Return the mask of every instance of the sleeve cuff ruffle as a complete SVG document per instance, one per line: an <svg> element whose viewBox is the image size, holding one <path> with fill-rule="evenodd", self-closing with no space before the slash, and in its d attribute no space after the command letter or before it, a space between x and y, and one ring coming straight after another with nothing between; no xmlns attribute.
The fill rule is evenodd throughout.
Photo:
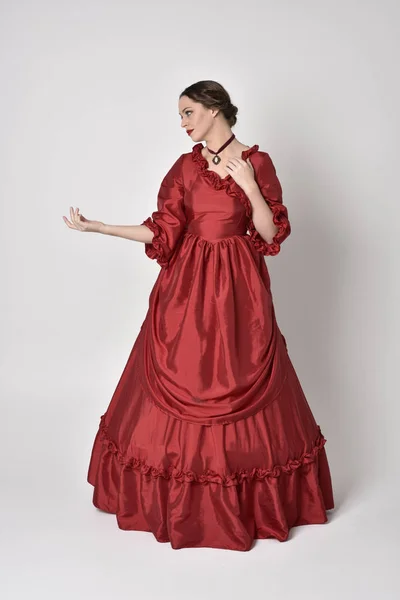
<svg viewBox="0 0 400 600"><path fill-rule="evenodd" d="M257 251L265 255L275 255L279 253L281 244L291 232L290 224L288 219L287 208L282 204L268 203L273 215L273 222L278 228L278 230L273 238L271 244L264 240L255 228L252 218L249 221L249 227L250 239Z"/></svg>
<svg viewBox="0 0 400 600"><path fill-rule="evenodd" d="M161 267L167 267L169 260L166 250L166 242L164 233L160 226L155 223L151 217L149 217L140 224L146 226L154 233L153 239L151 243L145 243L145 252L148 257L156 260Z"/></svg>

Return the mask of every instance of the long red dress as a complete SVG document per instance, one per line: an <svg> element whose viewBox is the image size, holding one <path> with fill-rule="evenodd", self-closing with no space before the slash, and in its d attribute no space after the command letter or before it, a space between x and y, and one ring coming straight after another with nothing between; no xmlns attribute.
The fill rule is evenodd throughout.
<svg viewBox="0 0 400 600"><path fill-rule="evenodd" d="M150 295L148 311L106 412L101 416L88 470L88 482L94 486L93 505L115 515L120 529L152 532L159 542L170 542L172 548L209 547L248 551L255 538L288 539L290 527L327 522L326 511L334 507L330 472L324 445L326 441L312 414L288 354L285 338L277 327L265 255L276 255L291 230L286 207L282 204L282 190L270 157L256 145L242 152L242 159L250 158L261 193L272 210L278 230L271 244L264 241L253 226L251 202L230 175L223 178L210 169L199 142L191 151L180 156L162 180L156 211L142 223L154 232L152 244L145 244L145 253L162 267Z"/></svg>

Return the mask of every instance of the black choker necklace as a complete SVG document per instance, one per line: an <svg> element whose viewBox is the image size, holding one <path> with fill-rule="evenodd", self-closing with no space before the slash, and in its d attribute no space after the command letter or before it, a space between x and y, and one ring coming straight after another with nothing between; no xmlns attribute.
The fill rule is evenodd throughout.
<svg viewBox="0 0 400 600"><path fill-rule="evenodd" d="M209 153L216 155L212 158L212 162L217 165L221 162L221 158L218 155L221 151L227 147L233 140L235 138L235 134L233 134L226 143L221 146L217 152L211 150L206 146L208 151L211 152Z"/></svg>

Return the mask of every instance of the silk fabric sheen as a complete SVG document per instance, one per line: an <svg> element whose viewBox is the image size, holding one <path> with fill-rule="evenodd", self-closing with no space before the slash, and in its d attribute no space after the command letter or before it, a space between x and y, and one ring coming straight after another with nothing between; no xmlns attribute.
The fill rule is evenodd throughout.
<svg viewBox="0 0 400 600"><path fill-rule="evenodd" d="M287 540L291 526L327 522L326 511L334 506L330 472L324 446L326 441L310 410L276 321L265 255L276 255L291 230L287 208L283 205L281 187L271 158L256 145L242 152L242 159L250 158L259 188L272 211L278 230L271 244L266 242L253 226L251 202L230 175L222 178L210 168L201 152L202 144L196 144L190 153L182 154L164 177L159 190L157 210L143 222L155 234L151 244L145 244L145 253L162 267L150 295L148 312L106 412L101 416L88 471L88 480L94 487L93 504L99 508L116 515L119 528L151 531L158 541L170 542L173 548L208 547L249 550L255 538L275 537L281 541Z"/></svg>

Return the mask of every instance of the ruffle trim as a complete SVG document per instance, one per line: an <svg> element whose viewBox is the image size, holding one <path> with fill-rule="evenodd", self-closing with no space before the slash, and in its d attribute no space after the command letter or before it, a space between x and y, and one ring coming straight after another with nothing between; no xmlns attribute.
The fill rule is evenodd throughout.
<svg viewBox="0 0 400 600"><path fill-rule="evenodd" d="M250 238L256 249L261 253L265 255L275 255L279 253L281 243L290 234L290 225L287 218L287 210L285 206L281 204L276 204L268 203L273 215L273 222L278 228L278 229L271 243L266 242L257 231L251 218L250 219L248 227L250 234Z"/></svg>
<svg viewBox="0 0 400 600"><path fill-rule="evenodd" d="M201 151L203 147L202 143L198 143L192 147L192 160L197 166L200 173L210 184L215 190L225 189L228 195L239 199L245 207L246 216L248 221L248 228L251 242L255 246L256 250L265 255L276 255L280 250L280 244L287 236L287 230L290 226L287 217L287 208L282 204L276 204L268 201L268 204L273 213L273 220L278 229L271 243L266 242L260 235L256 229L252 220L252 207L248 198L240 186L235 181L230 174L222 179L216 172L209 169L207 159L202 155ZM252 154L258 150L259 146L257 144L242 152L242 159L245 160Z"/></svg>
<svg viewBox="0 0 400 600"><path fill-rule="evenodd" d="M163 245L161 238L162 231L160 227L153 221L151 217L149 217L140 224L146 226L152 231L154 235L151 243L145 243L145 252L148 257L152 259L156 259L158 263L161 267L165 267L168 265L169 261L165 256Z"/></svg>
<svg viewBox="0 0 400 600"><path fill-rule="evenodd" d="M272 469L268 469L255 467L250 470L245 469L226 475L221 475L212 470L208 470L200 474L190 470L184 471L171 466L166 469L155 467L147 464L142 460L132 457L128 458L120 451L118 447L108 434L108 428L105 422L105 415L100 416L100 428L99 426L100 439L104 445L115 457L125 469L131 469L154 478L162 477L165 479L169 479L173 478L182 483L189 483L193 482L205 485L209 483L216 483L226 486L238 485L246 480L256 480L260 481L278 477L283 473L290 474L297 470L301 466L314 462L327 441L322 434L318 425L318 436L310 452L307 452L297 459L290 460L284 465L275 465Z"/></svg>
<svg viewBox="0 0 400 600"><path fill-rule="evenodd" d="M251 206L250 202L230 174L223 178L220 177L216 172L209 169L207 159L202 155L201 151L203 147L202 143L198 143L193 146L192 151L192 160L197 166L199 171L203 177L205 177L216 190L225 189L233 196L243 195L246 199L250 209L250 216L251 214ZM244 161L254 152L258 151L259 145L255 145L242 152L242 157ZM229 191L233 184L237 187L237 191Z"/></svg>

